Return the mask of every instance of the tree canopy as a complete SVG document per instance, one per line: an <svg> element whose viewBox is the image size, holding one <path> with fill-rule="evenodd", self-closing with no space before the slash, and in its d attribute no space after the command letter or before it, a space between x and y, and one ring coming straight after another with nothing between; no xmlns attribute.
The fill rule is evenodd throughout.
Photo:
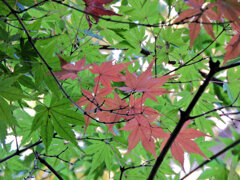
<svg viewBox="0 0 240 180"><path fill-rule="evenodd" d="M0 179L99 179L184 179L188 177L198 179L239 180L240 138L239 124L240 116L240 72L240 3L236 0L190 0L186 1L176 0L97 0L0 0L0 8L0 167Z"/></svg>

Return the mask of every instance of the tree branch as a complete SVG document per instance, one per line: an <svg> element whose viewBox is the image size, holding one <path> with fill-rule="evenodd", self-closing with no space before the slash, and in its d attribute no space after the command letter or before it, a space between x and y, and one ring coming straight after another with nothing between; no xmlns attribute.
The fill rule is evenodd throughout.
<svg viewBox="0 0 240 180"><path fill-rule="evenodd" d="M44 0L40 2L35 4L34 5L20 11L18 11L14 10L14 13L19 14L20 14L29 10L38 6L40 6L44 4L50 0ZM5 0L3 0L3 1L4 1ZM13 13L13 12L12 11L12 13Z"/></svg>
<svg viewBox="0 0 240 180"><path fill-rule="evenodd" d="M2 163L8 160L9 159L13 158L14 156L19 155L23 152L35 146L37 146L37 145L42 143L42 140L40 140L35 143L21 150L19 150L12 154L0 160L0 163Z"/></svg>
<svg viewBox="0 0 240 180"><path fill-rule="evenodd" d="M236 141L230 145L226 147L222 150L216 154L210 157L209 160L206 160L201 164L197 167L195 168L187 174L182 178L180 179L182 180L186 178L198 169L202 167L218 157L220 155L232 148L240 143L240 139Z"/></svg>
<svg viewBox="0 0 240 180"><path fill-rule="evenodd" d="M109 18L107 18L91 13L85 11L75 7L67 4L59 0L50 0L54 2L62 5L80 12L86 14L86 15L90 15L96 18L98 18L107 21L122 24L126 24L138 26L151 27L164 27L162 26L169 27L175 25L187 24L192 23L200 23L197 19L197 21L185 21L183 20L190 19L195 16L199 16L207 9L203 9L200 13L187 17L180 22L176 23L167 23L163 22L155 24L151 24L147 23L148 24L142 23L138 23L127 21L114 20ZM201 22L202 25L203 24L209 24L222 25L231 23L231 21L227 22L219 22L215 23L211 22Z"/></svg>
<svg viewBox="0 0 240 180"><path fill-rule="evenodd" d="M10 9L11 13L15 16L22 27L28 38L29 42L33 48L45 65L48 69L50 73L63 93L72 104L79 110L83 113L85 113L85 111L75 103L65 90L60 83L52 70L52 69L44 58L38 50L35 45L32 38L28 32L28 31L22 21L17 14L17 12L5 1L7 0L2 0L5 5Z"/></svg>
<svg viewBox="0 0 240 180"><path fill-rule="evenodd" d="M220 68L219 67L219 71L220 71L232 68L239 66L240 66L240 62L232 64L225 66L224 66Z"/></svg>
<svg viewBox="0 0 240 180"><path fill-rule="evenodd" d="M37 159L43 164L48 167L48 169L52 171L52 173L54 173L58 179L63 180L64 180L60 175L51 165L46 162L47 161L39 156L41 155L36 152Z"/></svg>
<svg viewBox="0 0 240 180"><path fill-rule="evenodd" d="M210 72L209 72L207 77L204 82L199 88L196 94L193 98L192 100L185 111L180 111L181 113L180 119L177 125L171 135L160 154L157 159L149 175L148 180L153 180L156 174L158 169L163 161L166 155L172 144L176 138L184 124L190 118L189 116L196 104L199 99L204 92L204 91L212 78L217 71L218 73L219 64L221 64L217 61L216 63L214 62L210 59L210 64L209 62L210 68Z"/></svg>
<svg viewBox="0 0 240 180"><path fill-rule="evenodd" d="M109 45L100 45L100 48L98 49L105 50L124 50L122 51L127 50L128 50L128 48L122 49L124 48L120 49L122 48L116 48L112 47ZM149 51L143 48L142 48L140 52L142 54L145 56L148 56L153 53Z"/></svg>
<svg viewBox="0 0 240 180"><path fill-rule="evenodd" d="M226 27L230 25L228 25L225 27L223 29L216 37L212 42L207 45L209 46L207 46L199 52L193 57L189 60L183 64L176 68L171 71L167 72L169 73L167 73L163 75L167 75L180 69L183 67L187 66L189 63L199 56L211 46L221 35L226 29ZM202 60L204 60L203 58Z"/></svg>
<svg viewBox="0 0 240 180"><path fill-rule="evenodd" d="M236 102L240 95L240 91L238 95L232 103L226 106L218 108L205 112L205 113L193 116L190 117L190 119L193 119L201 117L206 115L212 112L213 112L224 109L230 107L234 107L238 108L235 106L233 106L235 102Z"/></svg>

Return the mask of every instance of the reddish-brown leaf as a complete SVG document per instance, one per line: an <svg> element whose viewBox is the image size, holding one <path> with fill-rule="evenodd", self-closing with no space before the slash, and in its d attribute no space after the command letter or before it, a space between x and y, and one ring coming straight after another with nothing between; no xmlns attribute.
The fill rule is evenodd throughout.
<svg viewBox="0 0 240 180"><path fill-rule="evenodd" d="M165 133L166 134L162 129L158 128L155 126L150 124L148 119L142 115L138 115L132 120L126 123L126 125L122 128L119 130L132 131L128 138L128 154L133 148L137 147L136 146L139 142L141 139L142 146L148 151L152 154L153 154L155 158L157 158L155 150L155 146L153 136L157 134L160 137L165 137ZM154 135L153 133L154 130Z"/></svg>
<svg viewBox="0 0 240 180"><path fill-rule="evenodd" d="M215 37L213 31L213 27L210 20L205 16L201 16L203 17L201 18L204 23L203 25L208 34L214 39Z"/></svg>
<svg viewBox="0 0 240 180"><path fill-rule="evenodd" d="M184 152L182 148L179 143L173 142L172 146L171 147L171 152L174 158L179 162L180 162L181 165L183 170L185 171L184 168Z"/></svg>
<svg viewBox="0 0 240 180"><path fill-rule="evenodd" d="M83 106L87 105L85 109L85 110L89 116L85 115L84 114L85 124L85 132L92 119L96 117L96 115L95 111L97 110L98 106L102 105L104 101L104 96L105 96L111 93L114 88L109 87L100 89L99 85L96 85L93 89L93 93L89 91L85 90L82 90L82 93L85 95L79 99L76 103L79 106ZM90 116L92 117L89 117Z"/></svg>
<svg viewBox="0 0 240 180"><path fill-rule="evenodd" d="M186 2L189 6L193 8L194 9L189 9L182 12L179 16L179 17L173 22L177 24L179 23L192 22L189 26L189 32L191 40L190 41L190 47L192 47L194 42L194 41L200 32L200 23L202 23L205 29L209 35L213 38L215 38L213 31L212 25L211 24L211 20L221 20L217 13L212 10L211 8L214 6L210 5L207 5L203 10L202 7L204 3L204 0L190 0Z"/></svg>
<svg viewBox="0 0 240 180"><path fill-rule="evenodd" d="M233 59L239 56L240 56L240 26L235 26L237 25L232 24L233 29L236 30L236 33L229 42L226 48L226 53L224 59L223 65L225 65L228 60Z"/></svg>
<svg viewBox="0 0 240 180"><path fill-rule="evenodd" d="M128 108L129 110L128 105L125 100L122 100L115 91L114 94L114 99L112 98L105 98L104 101L104 107L101 107L105 110L109 110L107 111L102 111L97 113L97 117L98 116L100 121L103 122L118 122L121 118L125 118L127 117L123 114L127 114ZM115 125L113 124L107 124L107 127L108 125L110 131L115 135L114 130L113 132L112 127ZM112 110L112 114L111 112Z"/></svg>
<svg viewBox="0 0 240 180"><path fill-rule="evenodd" d="M204 155L200 148L198 146L193 140L193 139L204 136L208 136L207 135L197 130L191 128L187 129L186 128L190 122L189 120L187 123L185 123L182 129L173 143L171 147L171 152L173 156L181 165L184 171L183 163L184 165L184 150L188 152L189 153L193 153L198 154L206 158L206 159L210 159L205 155ZM170 133L167 133L166 138L167 136L166 140L164 140L162 144L161 148L162 150L166 143L168 138L170 137Z"/></svg>
<svg viewBox="0 0 240 180"><path fill-rule="evenodd" d="M69 63L63 59L58 53L57 55L60 61L61 65L61 67Z"/></svg>
<svg viewBox="0 0 240 180"><path fill-rule="evenodd" d="M143 73L139 76L135 75L137 74L132 74L127 70L126 69L125 85L126 83L127 87L121 87L117 88L119 89L126 92L143 92L147 90L146 83L148 83L151 78L151 76L147 76L149 75L147 73ZM144 76L145 76L145 79L141 77Z"/></svg>
<svg viewBox="0 0 240 180"><path fill-rule="evenodd" d="M145 101L143 98L144 97L140 97L136 99L131 94L130 98L129 103L129 115L142 115L150 117L150 116L152 117L156 117L154 118L150 118L149 121L149 122L153 122L154 121L157 116L162 115L160 114L155 110L147 106L145 106L143 105Z"/></svg>
<svg viewBox="0 0 240 180"><path fill-rule="evenodd" d="M152 99L154 101L158 102L155 96L160 96L164 94L170 93L172 92L162 88L159 88L167 82L170 77L177 76L175 75L167 75L169 76L164 76L156 78L151 79L151 84L149 80L148 83L147 89L148 90L144 91L143 97L144 101L146 98Z"/></svg>
<svg viewBox="0 0 240 180"><path fill-rule="evenodd" d="M239 4L238 0L219 0L215 3L212 3L217 6L219 15L229 20L230 21L232 21L239 26L240 26L240 19L239 21L238 17L240 14L240 2Z"/></svg>
<svg viewBox="0 0 240 180"><path fill-rule="evenodd" d="M59 77L59 80L69 79L69 78L73 80L78 77L78 72L82 71L88 68L90 65L85 66L85 57L82 59L76 62L75 61L75 65L67 62L59 55L57 55L60 60L62 69L62 71L59 71L54 73L56 77Z"/></svg>
<svg viewBox="0 0 240 180"><path fill-rule="evenodd" d="M190 41L190 47L192 47L195 40L200 32L200 24L196 23L192 23L189 25L189 29ZM195 21L197 18L194 18Z"/></svg>
<svg viewBox="0 0 240 180"><path fill-rule="evenodd" d="M181 145L184 150L185 150L189 153L193 153L198 154L206 158L206 159L210 159L204 154L203 154L201 150L196 143L192 140L190 140L194 138L192 138L190 139L182 137L181 134L180 134L177 140L177 143Z"/></svg>
<svg viewBox="0 0 240 180"><path fill-rule="evenodd" d="M98 16L106 15L111 16L115 15L118 16L122 16L110 10L106 10L103 6L104 4L108 4L112 2L114 0L82 0L84 1L86 6L84 10L86 12L91 14L95 20L96 21L95 24L97 24L99 20L99 17L95 17ZM90 19L88 14L86 14L86 18L88 22L89 26L89 30L91 28L92 24L91 20ZM94 16L95 15L97 16Z"/></svg>
<svg viewBox="0 0 240 180"><path fill-rule="evenodd" d="M131 94L129 101L129 108L128 113L131 120L127 122L125 126L119 130L132 131L128 139L129 149L128 148L128 153L138 144L140 140L144 148L156 157L154 139L152 138L168 138L168 134L164 132L161 128L156 125L152 124L151 123L156 120L157 117L162 116L158 112L153 109L149 107L143 106L144 102L142 97L135 99Z"/></svg>
<svg viewBox="0 0 240 180"><path fill-rule="evenodd" d="M170 93L171 92L160 87L171 77L175 75L164 76L156 78L153 77L151 69L153 65L154 61L154 59L150 64L146 71L141 74L138 76L135 74L131 74L130 72L126 70L126 76L123 78L126 85L126 87L121 87L117 88L119 89L126 92L135 92L144 93L143 96L143 100L144 102L146 98L149 98L157 102L157 100L155 96L159 96L168 93Z"/></svg>
<svg viewBox="0 0 240 180"><path fill-rule="evenodd" d="M92 69L88 69L94 74L98 74L99 75L95 78L95 82L97 83L102 82L100 83L106 87L110 87L111 85L111 81L117 82L122 81L121 75L119 72L123 70L129 65L133 62L118 64L113 65L112 62L113 61L103 62L100 66L96 64L94 64L92 65Z"/></svg>
<svg viewBox="0 0 240 180"><path fill-rule="evenodd" d="M179 17L175 19L174 22L176 24L180 23L180 22L184 23L185 22L189 22L192 18L193 17L199 14L201 12L194 10L196 9L189 9L184 11L178 16Z"/></svg>

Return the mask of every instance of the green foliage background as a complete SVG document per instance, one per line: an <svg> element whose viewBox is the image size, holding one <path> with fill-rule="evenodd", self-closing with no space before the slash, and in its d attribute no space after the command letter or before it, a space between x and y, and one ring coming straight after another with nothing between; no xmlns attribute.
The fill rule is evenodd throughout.
<svg viewBox="0 0 240 180"><path fill-rule="evenodd" d="M4 3L0 1L0 143L0 179L21 179L33 176L40 180L43 175L43 169L49 169L37 160L36 153L41 155L64 179L111 179L119 179L122 172L120 167L125 168L121 179L147 179L155 160L152 154L146 151L140 143L129 155L125 153L128 147L128 132L118 130L123 124L114 125L115 136L110 133L106 125L92 121L84 135L85 124L83 116L64 95L54 79L34 49L19 22ZM66 0L62 2L75 8L70 8L54 1L45 1L40 6L35 6L34 0L8 0L7 3L16 10L17 15L21 18L33 41L35 46L54 72L61 70L60 62L56 54L60 54L67 62L76 62L85 56L87 64L105 62L113 59L113 51L121 50L117 63L135 61L134 66L129 66L127 70L140 74L143 69L143 63L148 62L157 57L156 74L163 75L182 65L194 57L192 64L182 67L174 73L179 75L165 84L164 88L174 92L157 98L159 103L148 101L144 104L155 109L165 116L160 119L162 123L157 125L165 124L170 131L173 131L180 117L179 110L185 110L205 78L199 71L208 72L209 68L208 62L210 57L215 61L223 62L225 44L230 40L233 33L230 27L225 28L223 24L213 26L216 37L222 30L223 32L219 37L210 47L201 52L206 47L213 41L203 28L195 41L192 50L189 46L190 38L187 26L167 27L173 17L169 15L175 10L179 13L188 8L183 1L165 0L165 5L157 0L131 0L113 1L113 5L118 2L120 6L116 7L121 17L111 16L112 20L128 22L120 23L100 19L99 23L90 29L84 14L76 9L84 10L86 4L81 0ZM239 119L239 111L240 101L238 97L240 87L239 78L240 80L239 65L217 74L216 78L220 81L220 85L212 80L192 112L191 116L202 114L214 109L226 106L234 102L235 107L226 107L227 112L237 112L231 120L231 124L235 124ZM204 138L198 138L196 141L203 152L209 157L215 154L209 150L218 145L219 141L226 146L240 139L238 132L230 125L231 137L219 138L213 129L217 126L212 119L226 123L222 112L214 111L193 120L190 127L197 129L211 136L212 140L208 141ZM208 168L198 179L239 179L239 145L227 151L225 158L219 158L208 164ZM63 80L59 82L73 100L76 101L82 96L81 89L91 90L94 86L94 75L87 70L79 73L80 80ZM156 176L156 179L180 179L180 172L173 171L171 164L175 163L180 165L169 152L166 157ZM206 159L196 154L189 154L190 167L196 162L200 164ZM156 141L156 151L158 156L160 152L161 141ZM46 173L49 179L56 179L52 173ZM237 58L227 64L239 63L239 59ZM124 93L116 90L120 97L125 97ZM160 27L146 27L151 24ZM27 147L28 151L18 152ZM4 157L14 156L5 161ZM111 9L110 5L104 5L107 9ZM120 82L115 86L121 86Z"/></svg>

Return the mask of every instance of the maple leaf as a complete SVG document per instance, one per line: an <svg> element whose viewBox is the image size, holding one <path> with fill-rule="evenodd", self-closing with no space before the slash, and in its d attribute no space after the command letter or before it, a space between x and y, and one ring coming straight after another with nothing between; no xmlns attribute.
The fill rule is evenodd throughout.
<svg viewBox="0 0 240 180"><path fill-rule="evenodd" d="M102 105L104 101L104 96L105 96L111 93L114 88L109 87L100 89L99 85L97 84L93 89L93 93L89 91L82 89L82 93L85 95L79 99L76 103L76 104L80 106L84 106L87 105L85 109L88 115L84 115L85 123L85 132L92 119L91 116L92 117L95 118L96 116L95 114L98 107ZM91 117L89 117L90 115Z"/></svg>
<svg viewBox="0 0 240 180"><path fill-rule="evenodd" d="M171 92L160 87L171 77L176 75L161 76L163 77L154 78L154 77L152 74L151 68L152 68L154 61L154 59L150 64L146 71L141 74L138 76L135 74L131 74L127 69L126 72L126 76L121 78L125 80L124 81L127 87L121 87L117 88L119 89L126 92L135 92L144 93L143 96L144 99L149 98L157 102L158 102L155 96L159 96L168 93L170 93Z"/></svg>
<svg viewBox="0 0 240 180"><path fill-rule="evenodd" d="M133 62L118 64L113 65L111 60L103 63L100 66L96 64L94 64L92 65L92 69L88 69L94 74L100 74L95 78L95 82L98 84L100 81L102 85L106 87L110 87L111 85L111 81L117 82L122 81L121 75L118 73L121 71L126 68L126 67L132 63Z"/></svg>
<svg viewBox="0 0 240 180"><path fill-rule="evenodd" d="M143 147L156 157L154 140L153 138L157 136L159 138L167 138L166 134L162 129L155 125L150 123L156 120L157 116L162 116L158 112L151 108L143 105L144 101L142 97L135 99L131 94L129 101L129 114L132 119L128 121L124 127L119 130L132 131L128 138L128 143L129 147L128 149L128 153L141 141ZM134 119L130 115L135 115Z"/></svg>
<svg viewBox="0 0 240 180"><path fill-rule="evenodd" d="M82 71L88 68L90 65L85 66L85 56L83 57L84 58L78 61L74 63L76 64L74 65L70 63L68 63L59 55L57 55L60 60L61 64L62 71L59 71L54 73L56 77L59 77L59 80L62 80L71 78L73 80L78 77L78 72Z"/></svg>
<svg viewBox="0 0 240 180"><path fill-rule="evenodd" d="M126 92L142 92L147 91L147 89L146 85L151 78L147 73L143 73L139 76L135 75L137 74L132 74L127 70L126 69L126 74L125 81L124 81L127 86L128 87L121 87L117 88L119 89Z"/></svg>
<svg viewBox="0 0 240 180"><path fill-rule="evenodd" d="M149 122L144 116L140 115L139 115L134 118L135 119L130 121L122 128L119 130L132 131L128 138L128 154L133 148L137 147L136 146L139 142L141 139L142 146L152 154L153 154L155 158L157 158L155 150L155 146L153 136L157 134L158 136L163 138L166 137L166 133L160 128L155 125L149 123Z"/></svg>
<svg viewBox="0 0 240 180"><path fill-rule="evenodd" d="M128 109L128 105L124 99L122 100L116 92L114 92L114 99L112 98L105 98L104 101L104 107L103 109L107 111L103 111L97 113L97 117L98 116L100 121L105 122L118 122L121 118L125 118L126 117ZM115 125L113 124L107 124L108 127L111 132L115 135L114 130L113 132L112 127ZM111 111L115 113L110 113ZM124 115L125 113L126 115Z"/></svg>
<svg viewBox="0 0 240 180"><path fill-rule="evenodd" d="M164 76L156 78L151 79L151 83L148 83L148 87L147 91L144 92L143 97L144 99L148 98L154 100L152 101L158 102L155 96L158 96L169 93L172 93L172 91L169 91L165 89L161 88L160 87L165 83L166 83L169 78L174 76L176 75L167 75L169 76Z"/></svg>
<svg viewBox="0 0 240 180"><path fill-rule="evenodd" d="M233 59L239 56L240 56L240 50L239 52L240 46L240 30L239 26L237 26L233 24L232 25L233 29L237 31L237 32L232 38L229 42L227 46L226 47L226 53L224 59L223 65L225 65L228 60Z"/></svg>
<svg viewBox="0 0 240 180"><path fill-rule="evenodd" d="M63 59L58 53L57 56L58 57L60 61L61 67L69 63Z"/></svg>
<svg viewBox="0 0 240 180"><path fill-rule="evenodd" d="M216 5L218 9L218 14L219 12L220 16L224 17L230 21L233 21L236 25L240 26L240 19L239 21L238 17L240 14L240 2L239 4L238 0L219 0L212 5Z"/></svg>
<svg viewBox="0 0 240 180"><path fill-rule="evenodd" d="M190 122L189 120L188 122L186 122L178 135L173 143L171 147L171 152L173 156L181 165L184 171L184 165L183 167L184 161L184 150L188 152L189 153L193 153L198 154L206 158L206 159L210 159L205 155L203 153L198 146L192 139L199 138L197 137L207 136L207 135L197 130L191 128L187 129L186 128ZM166 137L168 138L162 142L161 149L161 151L167 142L169 137L170 137L170 133L166 133L168 134L163 138L167 138Z"/></svg>
<svg viewBox="0 0 240 180"><path fill-rule="evenodd" d="M198 22L198 21L203 23L203 25L208 34L214 39L215 37L213 32L213 28L211 24L211 20L221 20L217 14L216 12L211 9L210 10L211 5L207 5L204 9L202 7L204 3L204 0L189 0L187 3L187 4L194 9L189 9L182 12L179 16L174 22L176 24L181 22L186 23L184 22L189 22L193 21L195 23L191 23L189 26L190 42L190 47L192 47L194 42L194 41L200 32L200 24L196 22Z"/></svg>
<svg viewBox="0 0 240 180"><path fill-rule="evenodd" d="M162 115L158 113L158 112L151 108L147 106L145 106L143 105L145 101L146 100L142 97L136 98L136 100L132 94L129 99L129 113L127 114L132 115L134 115L139 116L137 115L142 115L150 117L150 115L152 120L149 120L149 122L152 122L157 116Z"/></svg>
<svg viewBox="0 0 240 180"><path fill-rule="evenodd" d="M94 16L91 17L93 17L94 18L96 22L94 23L97 24L99 20L99 17L96 17L99 16L105 15L112 16L114 15L119 16L123 16L121 15L120 15L110 10L106 10L103 6L104 4L108 4L112 2L113 1L115 0L82 0L84 1L86 6L84 10L86 12ZM89 29L91 29L92 24L88 14L86 14L86 18L88 22L89 26ZM97 15L95 16L93 15Z"/></svg>

